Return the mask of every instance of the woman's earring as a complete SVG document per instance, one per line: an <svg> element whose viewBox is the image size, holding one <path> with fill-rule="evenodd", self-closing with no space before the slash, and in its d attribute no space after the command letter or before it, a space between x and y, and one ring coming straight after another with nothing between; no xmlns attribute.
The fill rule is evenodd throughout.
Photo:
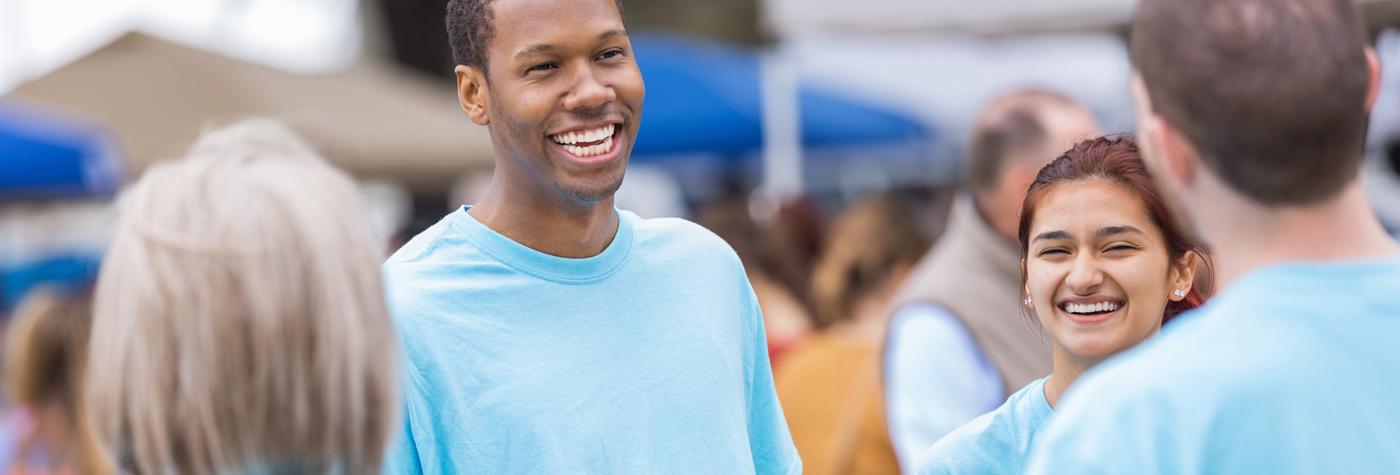
<svg viewBox="0 0 1400 475"><path fill-rule="evenodd" d="M1023 301L1026 306L1030 306L1032 303L1032 302L1031 298L1027 297Z"/></svg>
<svg viewBox="0 0 1400 475"><path fill-rule="evenodd" d="M1173 296L1177 298L1183 298L1186 296L1186 292L1181 289L1177 289L1173 291Z"/></svg>

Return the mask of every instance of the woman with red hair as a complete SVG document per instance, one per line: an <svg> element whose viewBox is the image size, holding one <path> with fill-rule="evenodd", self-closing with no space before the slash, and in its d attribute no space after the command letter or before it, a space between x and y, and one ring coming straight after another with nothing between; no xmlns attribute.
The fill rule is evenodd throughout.
<svg viewBox="0 0 1400 475"><path fill-rule="evenodd" d="M1204 303L1203 289L1194 288L1198 271L1208 283L1210 270L1203 251L1177 226L1156 188L1131 136L1083 141L1042 169L1030 187L1021 212L1019 230L1025 308L1051 339L1053 373L1033 382L1011 396L1001 407L976 419L941 439L926 452L919 467L922 474L987 473L1021 473L1036 435L1052 414L1052 408L1078 376L1101 362L1148 339L1175 315Z"/></svg>

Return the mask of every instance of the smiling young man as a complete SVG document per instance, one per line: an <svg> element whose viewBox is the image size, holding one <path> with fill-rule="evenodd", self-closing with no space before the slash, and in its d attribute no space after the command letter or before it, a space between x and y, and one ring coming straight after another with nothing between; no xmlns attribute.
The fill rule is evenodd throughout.
<svg viewBox="0 0 1400 475"><path fill-rule="evenodd" d="M1395 394L1394 376L1400 373L1400 296L1400 248L1387 237L1367 202L1359 175L1368 113L1378 91L1379 67L1365 43L1365 25L1353 0L1141 0L1133 27L1131 51L1135 69L1133 89L1144 156L1161 188L1213 253L1222 290L1199 310L1182 315L1156 338L1091 371L1075 384L1035 447L1029 474L1400 474L1400 399Z"/></svg>
<svg viewBox="0 0 1400 475"><path fill-rule="evenodd" d="M615 0L454 0L448 6L447 26L453 45L460 105L473 122L489 127L496 153L496 169L486 196L473 206L464 206L405 245L385 266L391 306L406 353L405 421L386 468L392 473L800 473L801 467L775 396L758 305L736 255L716 235L680 219L644 220L612 206L641 117L644 86Z"/></svg>

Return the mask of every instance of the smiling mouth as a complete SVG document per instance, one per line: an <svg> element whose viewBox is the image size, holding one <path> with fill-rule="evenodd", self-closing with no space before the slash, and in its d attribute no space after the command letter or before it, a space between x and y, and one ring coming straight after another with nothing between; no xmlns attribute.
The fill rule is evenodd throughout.
<svg viewBox="0 0 1400 475"><path fill-rule="evenodd" d="M1122 307L1124 303L1115 301L1106 300L1101 302L1085 303L1063 303L1059 305L1059 308L1070 315L1090 317L1104 315L1114 312Z"/></svg>
<svg viewBox="0 0 1400 475"><path fill-rule="evenodd" d="M607 154L614 149L615 142L614 138L618 124L610 124L592 129L571 131L548 136L553 142L563 147L568 153L581 158L589 158Z"/></svg>

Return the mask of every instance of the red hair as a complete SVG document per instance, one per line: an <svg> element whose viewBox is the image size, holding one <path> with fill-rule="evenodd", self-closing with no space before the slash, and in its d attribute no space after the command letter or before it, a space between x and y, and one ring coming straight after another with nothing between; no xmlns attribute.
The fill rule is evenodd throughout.
<svg viewBox="0 0 1400 475"><path fill-rule="evenodd" d="M1185 233L1171 216L1142 159L1137 145L1131 134L1087 140L1074 145L1070 150L1041 169L1028 190L1020 215L1018 235L1023 259L1027 258L1031 222L1038 206L1050 189L1059 184L1097 178L1120 185L1140 199L1154 224L1158 227L1165 239L1170 260L1173 265L1185 256L1188 251L1193 251L1201 258L1196 281L1208 284L1213 280L1211 264L1205 251ZM1184 300L1169 302L1164 312L1163 324L1179 313L1193 309L1203 304L1209 291L1194 285ZM1022 283L1024 287L1027 277L1023 268Z"/></svg>

